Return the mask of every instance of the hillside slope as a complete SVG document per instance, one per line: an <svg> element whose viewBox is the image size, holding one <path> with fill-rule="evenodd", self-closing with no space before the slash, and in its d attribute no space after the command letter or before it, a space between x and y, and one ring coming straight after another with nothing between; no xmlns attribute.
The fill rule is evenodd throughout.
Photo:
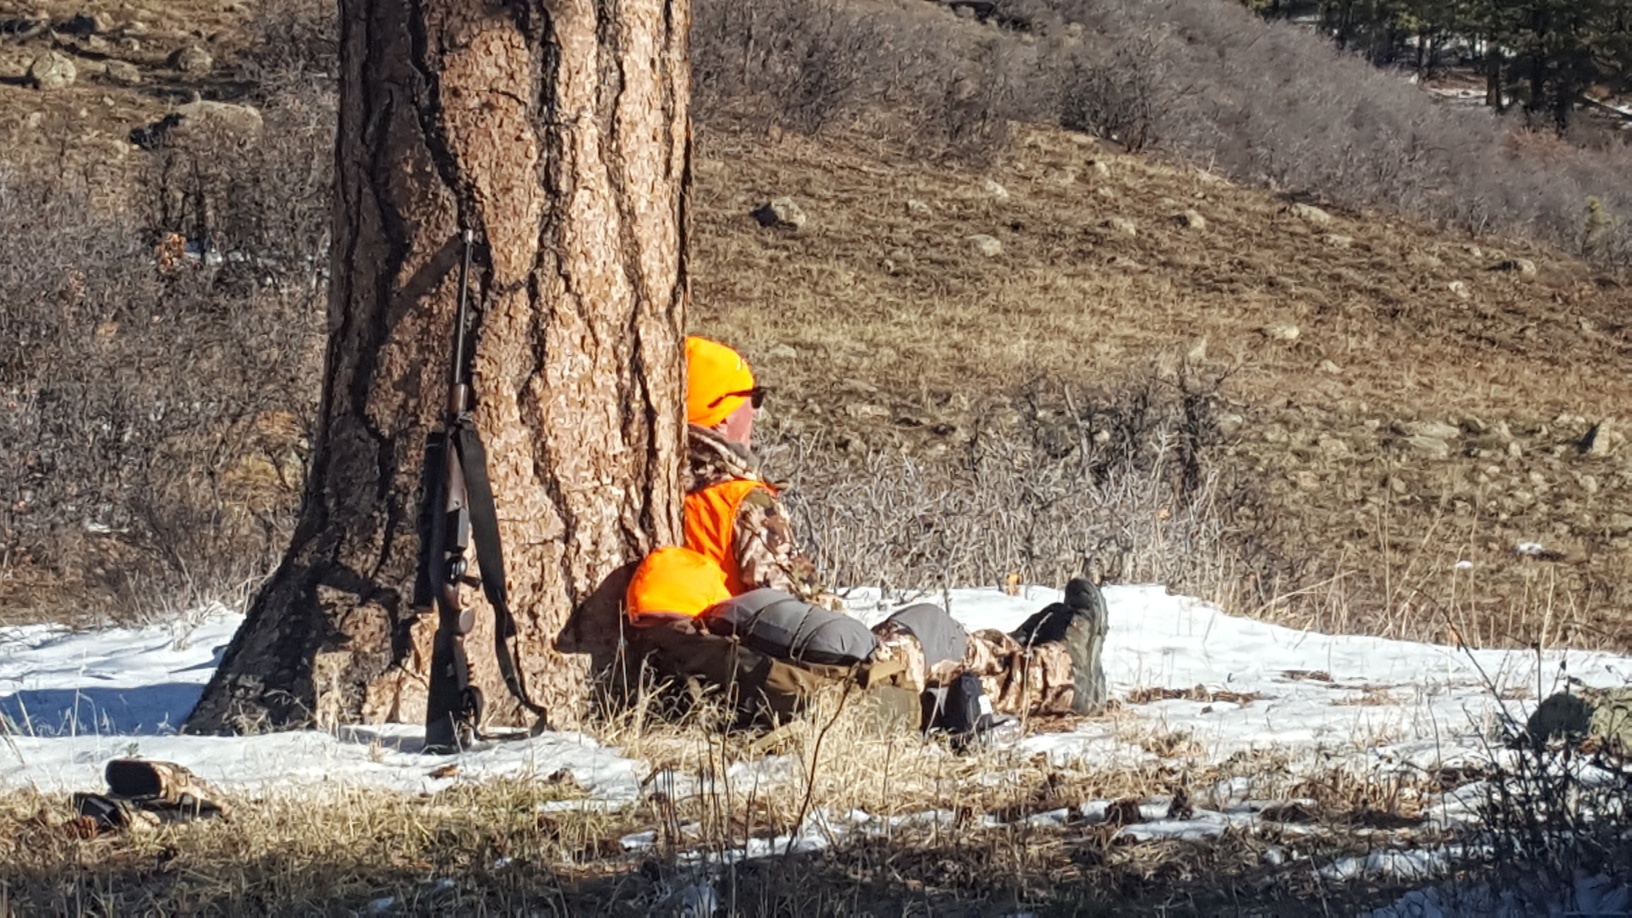
<svg viewBox="0 0 1632 918"><path fill-rule="evenodd" d="M1217 425L1229 438L1213 451L1220 475L1255 495L1232 519L1244 551L1232 597L1241 609L1324 628L1418 637L1452 630L1472 642L1632 645L1622 612L1632 552L1632 452L1612 421L1597 427L1628 401L1632 290L1576 261L1523 243L1452 236L1401 219L1308 209L1195 169L1122 154L1084 135L1029 128L985 170L921 161L864 136L725 132L700 130L694 228L692 329L741 345L777 392L771 407L787 437L824 431L823 447L946 458L1028 387L1107 386L1134 377L1221 379ZM148 157L125 137L195 90L226 97L245 90L233 57L253 12L243 5L124 4L108 8L93 35L7 34L0 46L0 131L12 161L59 162L111 185L144 169ZM54 44L83 65L76 85L51 92L30 87L23 70ZM791 196L810 218L799 231L762 227L749 213L778 196ZM187 73L170 54L194 44L209 46L219 59L212 70ZM106 69L113 58L136 66L141 83L119 83ZM79 10L58 3L46 8L60 22Z"/></svg>
<svg viewBox="0 0 1632 918"><path fill-rule="evenodd" d="M1274 553L1298 567L1298 586L1317 586L1319 625L1384 633L1441 631L1452 622L1470 640L1514 642L1560 639L1624 645L1628 634L1616 618L1632 553L1632 454L1610 421L1587 452L1578 449L1589 429L1627 403L1632 291L1574 261L1524 244L1452 237L1407 221L1303 209L1267 192L1239 187L1198 170L1118 154L1087 137L1033 129L985 173L904 160L857 138L717 139L705 144L699 170L694 328L744 345L773 386L789 425L829 427L872 448L924 449L968 430L981 400L1010 395L1029 380L1102 385L1138 373L1172 374L1186 360L1200 373L1224 374L1224 470L1261 488L1269 518L1243 523L1272 532ZM809 217L797 233L761 228L749 211L782 194L792 196ZM998 240L1002 254L984 257L969 239L979 233ZM1544 561L1513 553L1521 542L1541 543Z"/></svg>

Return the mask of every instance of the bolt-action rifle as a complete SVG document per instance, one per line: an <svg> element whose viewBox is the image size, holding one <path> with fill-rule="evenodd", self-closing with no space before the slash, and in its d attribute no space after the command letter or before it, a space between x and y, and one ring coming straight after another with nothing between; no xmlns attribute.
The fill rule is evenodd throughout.
<svg viewBox="0 0 1632 918"><path fill-rule="evenodd" d="M471 395L465 356L469 277L475 233L465 230L459 275L451 370L443 425L430 437L426 447L419 526L421 548L413 605L419 610L437 609L438 626L433 647L426 717L425 752L445 752L467 747L478 738L484 702L480 689L472 683L464 639L474 627L474 611L462 601L462 587L479 585L494 612L495 647L501 673L509 690L538 720L535 729L547 728L546 711L528 695L514 644L516 625L507 603L503 557L486 457L471 412ZM471 576L467 556L474 541L478 576Z"/></svg>

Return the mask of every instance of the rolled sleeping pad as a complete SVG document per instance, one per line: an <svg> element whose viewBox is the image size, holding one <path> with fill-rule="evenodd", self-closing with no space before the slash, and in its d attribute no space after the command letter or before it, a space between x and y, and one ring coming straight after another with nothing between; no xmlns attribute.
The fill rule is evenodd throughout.
<svg viewBox="0 0 1632 918"><path fill-rule="evenodd" d="M967 631L942 607L927 603L918 603L899 610L888 617L885 621L899 624L912 634L924 651L926 662L930 667L947 660L962 661L965 656L969 639Z"/></svg>
<svg viewBox="0 0 1632 918"><path fill-rule="evenodd" d="M779 658L822 665L846 666L864 662L870 658L877 646L876 638L861 622L841 613L807 603L786 592L763 587L716 604L703 613L702 620L711 633L736 637L750 648Z"/></svg>

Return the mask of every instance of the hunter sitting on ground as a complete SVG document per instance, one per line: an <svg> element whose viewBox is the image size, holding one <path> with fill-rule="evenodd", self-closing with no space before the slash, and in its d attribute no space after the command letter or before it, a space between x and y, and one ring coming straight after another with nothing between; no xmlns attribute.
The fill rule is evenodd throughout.
<svg viewBox="0 0 1632 918"><path fill-rule="evenodd" d="M628 592L628 614L640 642L664 676L692 676L693 650L679 651L681 633L733 635L758 651L798 663L900 662L903 686L915 693L942 692L972 674L996 711L1017 714L1091 712L1105 702L1105 684L1099 656L1106 625L1104 600L1091 580L1072 580L1065 600L1037 612L1012 634L986 629L970 635L940 607L923 603L901 609L869 631L857 621L813 603L830 598L820 590L814 564L799 552L789 516L772 485L759 475L750 446L754 417L765 395L747 364L734 350L716 342L694 337L686 341L688 431L684 528L687 548L660 549L642 562Z"/></svg>

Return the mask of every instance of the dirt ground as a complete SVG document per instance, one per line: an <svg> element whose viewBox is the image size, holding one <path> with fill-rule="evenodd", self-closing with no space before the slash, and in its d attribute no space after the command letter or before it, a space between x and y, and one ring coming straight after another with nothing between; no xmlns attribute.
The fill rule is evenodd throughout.
<svg viewBox="0 0 1632 918"><path fill-rule="evenodd" d="M1292 576L1270 591L1249 571L1229 597L1239 610L1317 627L1495 643L1632 646L1624 608L1632 549L1632 451L1612 416L1632 393L1625 366L1632 343L1632 289L1570 257L1520 242L1447 235L1400 218L1314 209L1186 167L1120 154L1085 136L1029 128L988 170L916 161L859 136L740 136L700 130L695 202L693 330L740 345L776 392L771 408L788 426L877 449L932 454L969 435L975 417L1028 384L1100 385L1142 374L1222 378L1220 473L1261 494L1255 516L1236 519L1239 534ZM0 137L9 158L55 156L111 187L146 161L127 135L192 96L236 99L244 87L233 60L253 11L230 2L0 7ZM42 91L26 77L31 61L52 48L76 62L74 85ZM786 195L809 215L799 231L761 227L749 212ZM186 70L177 52L197 45L215 58L209 68Z"/></svg>

